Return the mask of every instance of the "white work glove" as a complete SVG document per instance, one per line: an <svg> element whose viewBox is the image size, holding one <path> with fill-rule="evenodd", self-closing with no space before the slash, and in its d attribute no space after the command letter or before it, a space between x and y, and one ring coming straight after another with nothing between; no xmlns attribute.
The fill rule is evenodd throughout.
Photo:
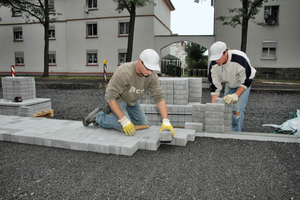
<svg viewBox="0 0 300 200"><path fill-rule="evenodd" d="M122 119L118 120L118 122L122 125L123 129L123 130L128 137L128 135L132 136L134 135L136 131L132 122L124 116Z"/></svg>
<svg viewBox="0 0 300 200"><path fill-rule="evenodd" d="M229 94L224 97L223 96L223 101L224 99L225 103L229 104L233 102L237 102L238 101L238 97L234 92L233 94Z"/></svg>
<svg viewBox="0 0 300 200"><path fill-rule="evenodd" d="M173 127L170 123L169 119L165 118L164 120L163 118L163 122L159 132L162 132L164 130L169 130L171 132L173 139L175 136L175 132Z"/></svg>

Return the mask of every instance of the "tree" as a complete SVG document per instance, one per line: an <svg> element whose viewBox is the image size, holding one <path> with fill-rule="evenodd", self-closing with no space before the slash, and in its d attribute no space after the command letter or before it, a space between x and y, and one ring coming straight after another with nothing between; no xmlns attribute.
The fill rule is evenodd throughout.
<svg viewBox="0 0 300 200"><path fill-rule="evenodd" d="M188 68L193 69L193 68L200 69L206 69L207 67L207 56L204 55L204 54L207 50L206 48L196 43L191 43L189 42L185 47L185 51L187 54L186 58L186 62L188 66Z"/></svg>
<svg viewBox="0 0 300 200"><path fill-rule="evenodd" d="M136 10L137 7L144 7L147 3L147 2L155 4L153 1L149 0L112 0L117 3L118 3L117 9L115 9L119 11L120 14L125 8L130 14L130 21L128 38L127 49L126 62L130 62L132 58L133 43L134 33L135 24Z"/></svg>
<svg viewBox="0 0 300 200"><path fill-rule="evenodd" d="M57 17L54 16L58 15L62 15L60 13L56 13L52 6L54 5L54 0L0 0L0 6L12 7L13 8L19 10L23 12L23 17L27 18L26 19L26 22L31 22L29 21L35 22L35 18L36 19L44 26L44 39L45 43L44 48L44 72L43 76L45 77L49 77L49 28L49 24L55 21L57 21ZM54 17L50 18L50 16L51 15Z"/></svg>
<svg viewBox="0 0 300 200"><path fill-rule="evenodd" d="M241 45L240 50L244 52L246 52L247 43L248 25L249 20L253 20L255 19L255 15L258 14L258 13L264 2L268 2L268 0L239 0L243 3L241 8L229 8L229 13L236 13L236 15L230 16L220 16L216 18L217 20L222 21L223 21L223 25L229 25L233 27L234 28L238 25L242 25Z"/></svg>

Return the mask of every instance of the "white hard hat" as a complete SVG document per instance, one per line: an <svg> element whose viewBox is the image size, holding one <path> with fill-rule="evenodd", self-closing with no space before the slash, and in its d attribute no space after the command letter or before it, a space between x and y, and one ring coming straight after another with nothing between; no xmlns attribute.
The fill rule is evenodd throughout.
<svg viewBox="0 0 300 200"><path fill-rule="evenodd" d="M139 57L144 64L147 69L154 71L162 71L160 70L159 61L159 56L155 50L151 49L145 49L140 55L140 57Z"/></svg>
<svg viewBox="0 0 300 200"><path fill-rule="evenodd" d="M210 53L211 55L209 59L210 61L214 61L218 60L222 57L223 53L227 48L226 44L224 42L218 41L219 42L215 42L210 48Z"/></svg>

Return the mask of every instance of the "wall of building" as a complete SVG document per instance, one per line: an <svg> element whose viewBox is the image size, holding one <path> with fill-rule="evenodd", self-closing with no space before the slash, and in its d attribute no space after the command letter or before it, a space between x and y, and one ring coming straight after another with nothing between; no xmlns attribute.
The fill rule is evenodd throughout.
<svg viewBox="0 0 300 200"><path fill-rule="evenodd" d="M85 13L83 9L85 1L79 0L55 0L55 8L57 13L62 13L62 15L57 17L62 21L51 24L55 26L55 40L50 40L49 45L49 51L56 51L56 66L49 66L49 74L85 74L96 75L103 72L103 60L107 59L107 73L113 73L118 66L118 56L119 50L127 50L127 45L128 37L118 36L119 26L119 21L129 21L130 17L129 13L126 9L119 13L116 10L117 4L110 0L98 1L98 9ZM19 51L24 51L24 66L16 66L16 73L25 73L32 72L42 74L44 66L44 27L40 24L26 23L22 17L11 17L11 9L2 6L0 9L2 20L0 23L0 46L5 48L0 48L0 73L10 72L10 66L15 64L14 56L14 52ZM164 0L156 0L156 6L150 3L141 8L137 8L136 15L132 60L138 60L140 52L147 48L154 48L154 38L155 34L165 34L170 35L170 9L166 4ZM95 22L98 26L97 30L98 34L96 38L86 38L86 27L88 22ZM87 50L97 50L98 54L98 63L94 66L87 66ZM23 38L23 42L13 42L13 26L22 26ZM169 54L168 49L157 52L160 53Z"/></svg>
<svg viewBox="0 0 300 200"><path fill-rule="evenodd" d="M264 6L279 6L279 17L278 19L279 25L271 26L259 26L250 21L249 20L247 49L246 52L251 61L252 65L257 68L300 68L300 58L297 53L300 52L300 46L298 45L300 42L300 28L299 30L300 22L298 19L300 15L298 11L300 4L300 0L269 0L269 2L264 4ZM234 28L228 25L224 26L220 21L215 20L215 31L216 41L225 41L230 49L240 49L241 39L241 25ZM216 0L215 5L215 18L222 15L226 17L230 15L227 8L233 8L242 7L242 4L240 0L230 0L224 1ZM262 59L262 41L266 40L273 40L277 41L276 55L276 59L270 60ZM255 22L263 22L264 18L264 8L262 7L256 17Z"/></svg>
<svg viewBox="0 0 300 200"><path fill-rule="evenodd" d="M154 15L158 18L155 18L155 25L154 34L157 35L171 35L170 25L171 23L171 13L169 8L166 4L165 1L156 0L154 1L156 5L154 7Z"/></svg>

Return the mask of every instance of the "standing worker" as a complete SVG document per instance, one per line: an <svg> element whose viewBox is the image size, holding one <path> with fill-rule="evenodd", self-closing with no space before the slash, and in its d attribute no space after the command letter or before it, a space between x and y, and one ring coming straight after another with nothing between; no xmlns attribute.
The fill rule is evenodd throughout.
<svg viewBox="0 0 300 200"><path fill-rule="evenodd" d="M222 89L222 82L226 82L225 87L223 100L228 104L233 103L232 127L232 131L241 131L242 129L245 107L247 103L250 91L252 81L255 76L256 70L255 68L251 66L250 60L244 52L237 50L229 50L224 42L218 41L213 44L210 48L210 53L211 55L209 59L211 62L209 67L209 71L208 78L211 84L211 91L212 103L215 103L215 99L219 97Z"/></svg>
<svg viewBox="0 0 300 200"><path fill-rule="evenodd" d="M145 94L149 88L150 93L158 107L159 110L162 117L162 125L160 129L160 132L164 130L169 130L174 138L175 132L168 118L167 106L164 98L164 94L160 86L157 74L153 71L160 71L159 60L159 55L152 49L145 49L140 55L139 60L132 62L125 63L118 67L118 68L113 75L108 84L105 95L105 102L107 103L107 107L103 109L99 107L92 112L83 120L83 124L87 126L91 123L95 123L95 122L104 128L111 128L125 132L126 135L134 135L136 131L134 125L148 125L149 123L145 114L137 100Z"/></svg>

